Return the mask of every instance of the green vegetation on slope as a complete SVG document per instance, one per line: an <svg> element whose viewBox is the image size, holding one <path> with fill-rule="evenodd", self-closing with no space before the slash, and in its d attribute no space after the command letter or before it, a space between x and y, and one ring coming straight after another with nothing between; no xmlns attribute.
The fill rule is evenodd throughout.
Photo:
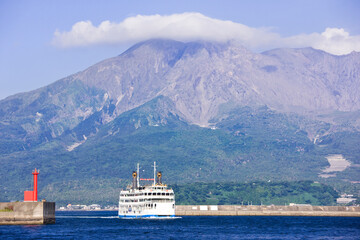
<svg viewBox="0 0 360 240"><path fill-rule="evenodd" d="M178 116L169 100L162 96L148 103L122 114L113 121L105 125L99 125L102 114L97 113L62 137L45 143L29 150L0 155L2 166L0 177L0 201L22 200L24 190L31 189L31 172L35 166L41 169L39 180L39 190L43 190L40 197L52 201L73 202L83 200L94 202L116 203L119 187L125 187L127 182L131 180L131 173L139 162L144 171L143 177L151 177L151 165L155 160L164 174L164 182L174 184L181 184L196 181L206 182L283 181L312 180L333 183L327 179L319 179L318 174L329 164L324 156L336 153L340 154L347 150L350 154L354 151L359 134L345 140L335 148L336 138L331 142L321 141L321 146L314 144L293 120L296 116L290 118L286 115L277 113L265 107L259 108L240 107L232 110L216 125L217 129L202 128L198 126L189 125ZM357 169L351 168L346 171L349 175L337 174L342 179L358 179ZM81 140L82 144L72 151L66 151L67 147ZM328 127L320 124L319 131ZM84 135L88 136L86 141L82 140ZM337 190L341 192L342 185Z"/></svg>
<svg viewBox="0 0 360 240"><path fill-rule="evenodd" d="M259 182L243 183L194 183L183 185L172 185L176 196L176 205L199 205L203 204L226 205L246 205L250 204L257 205L263 204L268 205L272 204L277 205L283 205L291 203L301 204L322 205L335 205L338 194L334 189L328 186L310 181L280 182Z"/></svg>

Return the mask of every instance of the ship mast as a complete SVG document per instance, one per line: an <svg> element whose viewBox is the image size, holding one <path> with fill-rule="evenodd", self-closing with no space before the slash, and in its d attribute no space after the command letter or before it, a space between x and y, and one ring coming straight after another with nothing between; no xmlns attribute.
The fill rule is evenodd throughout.
<svg viewBox="0 0 360 240"><path fill-rule="evenodd" d="M137 163L137 186L140 187L139 176L139 163Z"/></svg>
<svg viewBox="0 0 360 240"><path fill-rule="evenodd" d="M154 187L156 184L156 162L154 162Z"/></svg>

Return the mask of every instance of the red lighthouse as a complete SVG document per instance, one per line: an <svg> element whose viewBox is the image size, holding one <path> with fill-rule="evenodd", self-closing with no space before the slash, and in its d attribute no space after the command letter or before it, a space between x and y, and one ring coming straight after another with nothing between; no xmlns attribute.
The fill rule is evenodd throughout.
<svg viewBox="0 0 360 240"><path fill-rule="evenodd" d="M35 202L37 201L37 176L39 173L35 167L35 170L32 172L33 176L34 187L33 191L24 191L24 201L28 201Z"/></svg>

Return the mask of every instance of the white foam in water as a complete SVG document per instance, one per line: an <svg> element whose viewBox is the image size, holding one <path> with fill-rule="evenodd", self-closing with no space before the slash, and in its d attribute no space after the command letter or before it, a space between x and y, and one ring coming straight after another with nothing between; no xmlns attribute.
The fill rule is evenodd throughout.
<svg viewBox="0 0 360 240"><path fill-rule="evenodd" d="M56 218L76 218L93 219L109 219L120 218L117 216L56 216ZM124 217L119 219L132 219L130 220L137 219L147 219L154 220L171 219L180 219L183 217L157 217L151 216L153 217L136 218L128 218Z"/></svg>
<svg viewBox="0 0 360 240"><path fill-rule="evenodd" d="M114 218L118 218L118 216L56 216L56 218L82 218L89 219L93 218L96 219L103 218L107 218L111 219Z"/></svg>
<svg viewBox="0 0 360 240"><path fill-rule="evenodd" d="M132 218L124 217L120 217L120 219L134 220L136 219L151 220L161 220L176 219L180 219L183 217L158 217L153 216L149 217L144 217Z"/></svg>

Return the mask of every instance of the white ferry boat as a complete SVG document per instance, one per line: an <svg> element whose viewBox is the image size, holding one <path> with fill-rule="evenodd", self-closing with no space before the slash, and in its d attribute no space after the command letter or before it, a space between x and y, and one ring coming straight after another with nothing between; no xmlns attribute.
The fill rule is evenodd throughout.
<svg viewBox="0 0 360 240"><path fill-rule="evenodd" d="M137 171L132 174L133 179L132 184L125 189L120 191L119 202L119 209L118 214L120 218L152 218L171 217L175 217L175 198L173 190L166 185L162 183L162 176L161 172L156 172L156 162L154 162L154 179L145 179L139 178L139 163L137 166ZM153 181L152 185L147 185L141 186L139 181Z"/></svg>

